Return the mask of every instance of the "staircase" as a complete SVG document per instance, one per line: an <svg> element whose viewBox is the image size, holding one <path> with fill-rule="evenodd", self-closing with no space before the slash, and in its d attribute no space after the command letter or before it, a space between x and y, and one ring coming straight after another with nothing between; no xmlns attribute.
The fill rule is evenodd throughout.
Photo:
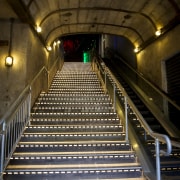
<svg viewBox="0 0 180 180"><path fill-rule="evenodd" d="M125 135L123 127L112 105L111 100L108 95L103 92L99 81L96 75L91 69L90 63L72 62L65 62L61 71L57 71L48 93L41 93L32 110L31 119L29 124L26 128L4 173L3 180L52 180L93 180L97 179L132 180L144 180L142 168L130 143L125 141Z"/></svg>

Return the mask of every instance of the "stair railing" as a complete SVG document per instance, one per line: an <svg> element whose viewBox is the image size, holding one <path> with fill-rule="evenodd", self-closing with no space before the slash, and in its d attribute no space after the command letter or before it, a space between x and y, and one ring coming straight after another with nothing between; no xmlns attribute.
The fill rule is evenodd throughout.
<svg viewBox="0 0 180 180"><path fill-rule="evenodd" d="M31 100L32 102L31 94L31 88L42 74L44 73L44 71L48 74L46 67L42 67L42 68L33 79L30 84L26 86L26 87L19 96L10 107L5 114L0 120L0 146L1 144L0 151L0 178L2 177L4 169L5 169L16 147L17 143L18 143L25 128L28 123L29 123L31 110Z"/></svg>
<svg viewBox="0 0 180 180"><path fill-rule="evenodd" d="M7 113L1 118L0 123L0 142L1 146L0 151L1 160L0 169L1 176L13 152L14 151L24 129L30 118L31 100L31 88L27 86L21 94L17 99L7 111Z"/></svg>
<svg viewBox="0 0 180 180"><path fill-rule="evenodd" d="M130 112L129 109L131 109L133 113L135 113L136 116L139 120L142 126L146 132L148 134L155 140L155 144L156 160L156 180L161 180L160 158L160 154L165 156L169 156L171 154L172 148L171 142L168 136L167 135L153 132L149 125L147 124L145 120L132 101L124 89L119 82L111 72L108 67L106 67L102 60L96 58L92 61L95 72L96 71L98 71L102 78L104 76L106 77L102 79L106 79L105 83L107 83L107 77L109 78L112 84L112 92L108 93L111 94L112 94L113 91L113 100L115 103L115 97L116 97L115 93L116 90L120 90L121 94L124 99L125 109L124 107L125 115L125 124L126 134L127 132L125 139L128 140L128 112ZM160 150L160 142L166 144L166 151ZM107 87L107 84L103 85ZM108 90L111 91L111 89Z"/></svg>

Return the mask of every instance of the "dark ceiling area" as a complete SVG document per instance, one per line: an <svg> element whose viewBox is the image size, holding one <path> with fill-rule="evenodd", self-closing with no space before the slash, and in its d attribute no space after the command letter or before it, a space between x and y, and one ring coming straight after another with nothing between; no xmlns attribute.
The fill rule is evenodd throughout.
<svg viewBox="0 0 180 180"><path fill-rule="evenodd" d="M61 41L63 44L64 53L65 61L82 61L83 57L83 53L85 52L89 52L93 49L96 49L94 50L98 51L99 37L101 35L97 34L79 34L77 35L72 35L61 37Z"/></svg>

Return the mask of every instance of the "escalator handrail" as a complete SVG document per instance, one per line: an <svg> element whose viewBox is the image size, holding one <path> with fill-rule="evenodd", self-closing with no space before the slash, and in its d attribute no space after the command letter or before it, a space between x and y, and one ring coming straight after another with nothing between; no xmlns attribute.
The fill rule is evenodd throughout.
<svg viewBox="0 0 180 180"><path fill-rule="evenodd" d="M136 70L126 62L125 61L124 59L119 56L120 55L115 54L115 56L119 59L130 69L136 74L138 74L136 75L142 79L157 92L162 96L170 103L179 110L180 110L180 106L176 103L169 97L168 96L166 93L153 84L151 83L153 82L151 82L144 77L142 73L141 73Z"/></svg>
<svg viewBox="0 0 180 180"><path fill-rule="evenodd" d="M166 99L170 101L168 102L172 102L170 103L176 107L176 108L180 110L180 106L179 106L173 101L163 92L156 87L150 82L146 79L139 73L133 68L125 62L121 59L123 58L120 59L132 70L143 78L147 83L159 91L157 92L161 92L161 95L163 95L163 97L168 98ZM173 139L172 141L171 139L171 144L172 146L180 148L180 143L179 139L175 140L177 139ZM128 95L124 90L124 89L120 84L119 81L116 80L116 83L120 85L122 91L123 91L126 96L126 97L130 97ZM104 63L102 59L98 54L97 57L100 62L98 62L99 66L101 64L105 64ZM112 75L112 78L113 76L115 80L116 78L109 69L109 73L110 71ZM142 115L140 116L144 119L142 116ZM132 102L131 99L130 101ZM135 108L137 109L136 106ZM138 110L137 111L140 113ZM134 104L133 102L132 104Z"/></svg>
<svg viewBox="0 0 180 180"><path fill-rule="evenodd" d="M127 94L125 90L122 91L123 97L124 95L127 99L129 105L136 114L137 115L139 120L141 124L149 135L155 139L158 139L162 142L167 144L167 151L164 153L162 154L166 155L170 155L172 149L170 140L168 136L164 134L156 133L153 131L152 130L143 117L137 108L134 104L133 102ZM122 90L123 87L120 84L116 79L109 69L107 68L106 70L111 76L117 87L118 88Z"/></svg>
<svg viewBox="0 0 180 180"><path fill-rule="evenodd" d="M157 133L153 131L152 130L143 117L130 98L122 86L110 70L104 63L102 60L102 59L97 58L99 59L96 61L99 66L104 72L109 74L115 83L118 89L119 88L122 92L123 96L127 98L128 103L132 109L136 114L137 115L139 120L141 124L144 128L146 131L152 138L157 139L161 142L166 144L167 148L166 151L161 151L162 154L166 156L171 154L172 149L172 145L170 139L167 135L163 134Z"/></svg>

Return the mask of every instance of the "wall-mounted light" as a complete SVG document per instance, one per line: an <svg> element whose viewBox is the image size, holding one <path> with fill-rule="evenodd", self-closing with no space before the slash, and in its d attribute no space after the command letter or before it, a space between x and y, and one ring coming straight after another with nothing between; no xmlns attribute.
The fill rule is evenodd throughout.
<svg viewBox="0 0 180 180"><path fill-rule="evenodd" d="M5 65L9 67L11 67L13 64L13 57L11 56L7 56L5 59Z"/></svg>
<svg viewBox="0 0 180 180"><path fill-rule="evenodd" d="M57 44L58 43L54 41L53 45L56 46Z"/></svg>
<svg viewBox="0 0 180 180"><path fill-rule="evenodd" d="M50 46L48 46L46 47L48 51L51 51L52 49L52 47Z"/></svg>
<svg viewBox="0 0 180 180"><path fill-rule="evenodd" d="M38 25L36 29L39 34L42 30L43 29L39 26Z"/></svg>
<svg viewBox="0 0 180 180"><path fill-rule="evenodd" d="M141 50L140 49L139 47L135 47L134 50L135 53L137 53Z"/></svg>
<svg viewBox="0 0 180 180"><path fill-rule="evenodd" d="M160 36L162 32L161 31L160 29L156 31L155 34L156 36Z"/></svg>

